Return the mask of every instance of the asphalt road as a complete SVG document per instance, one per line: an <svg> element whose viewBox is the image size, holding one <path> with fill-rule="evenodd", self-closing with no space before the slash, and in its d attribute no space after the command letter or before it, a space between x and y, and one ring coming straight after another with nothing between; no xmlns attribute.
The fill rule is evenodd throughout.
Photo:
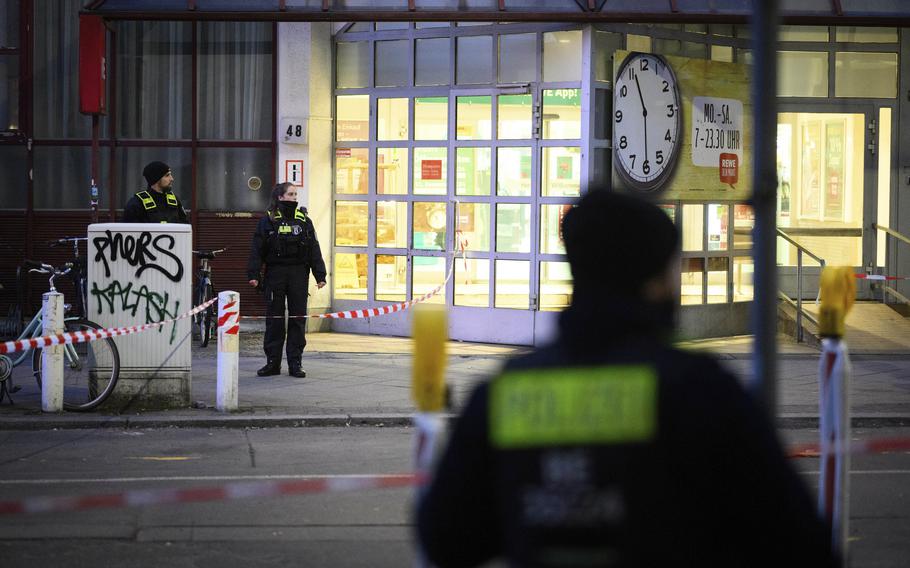
<svg viewBox="0 0 910 568"><path fill-rule="evenodd" d="M409 516L413 493L408 489L389 489L325 494L64 513L0 517L0 566L92 566L257 567L261 566L376 567L414 565ZM410 472L411 428L209 429L9 431L0 433L0 500L49 495L83 495L142 489L205 487L232 482ZM904 567L910 552L910 452L854 458L852 478L851 567ZM855 430L855 437L910 435L910 429ZM811 486L817 475L817 458L795 460ZM816 431L787 430L783 437L792 443L813 441Z"/></svg>

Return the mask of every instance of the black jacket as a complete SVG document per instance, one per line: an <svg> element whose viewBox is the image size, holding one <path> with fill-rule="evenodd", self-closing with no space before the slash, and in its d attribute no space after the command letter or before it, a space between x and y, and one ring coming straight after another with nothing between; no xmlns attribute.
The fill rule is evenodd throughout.
<svg viewBox="0 0 910 568"><path fill-rule="evenodd" d="M187 215L178 197L169 190L160 193L152 189L148 189L136 193L127 203L125 207L122 222L133 223L189 223ZM147 207L143 202L142 197L151 198L154 203L154 207L149 201ZM167 200L170 194L171 199Z"/></svg>
<svg viewBox="0 0 910 568"><path fill-rule="evenodd" d="M248 280L260 280L262 265L270 266L291 265L299 265L312 272L317 282L323 282L326 278L326 269L313 223L307 214L306 208L298 208L295 214L281 215L280 209L274 219L270 211L265 217L260 219L252 239L251 250L248 262Z"/></svg>
<svg viewBox="0 0 910 568"><path fill-rule="evenodd" d="M561 335L555 344L509 362L500 375L475 390L454 429L450 441L417 512L417 536L434 566L474 566L501 556L515 566L693 566L834 566L826 533L803 483L786 460L769 421L736 380L708 356L676 350L662 339L672 308L660 310L631 301L606 305L578 299L561 317ZM566 399L557 391L581 376L583 386ZM629 386L648 375L655 391Z"/></svg>

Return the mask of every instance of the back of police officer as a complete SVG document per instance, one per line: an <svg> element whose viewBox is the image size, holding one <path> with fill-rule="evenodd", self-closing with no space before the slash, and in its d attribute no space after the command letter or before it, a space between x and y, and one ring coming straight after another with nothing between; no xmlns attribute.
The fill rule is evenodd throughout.
<svg viewBox="0 0 910 568"><path fill-rule="evenodd" d="M575 284L572 305L561 315L559 336L554 344L509 362L502 373L477 389L469 399L417 513L418 538L429 559L437 566L473 566L501 556L514 566L722 567L745 566L835 566L823 526L801 481L785 459L769 421L735 379L708 356L678 351L668 343L677 302L678 232L668 217L653 204L597 189L586 195L564 219L563 234Z"/></svg>
<svg viewBox="0 0 910 568"><path fill-rule="evenodd" d="M136 193L127 203L124 209L123 222L138 223L189 223L187 215L180 201L173 192L173 176L170 167L165 163L158 161L152 161L143 170L143 176L147 183L147 188Z"/></svg>
<svg viewBox="0 0 910 568"><path fill-rule="evenodd" d="M256 372L260 376L278 375L281 369L282 348L286 345L289 376L304 378L306 374L301 365L302 353L306 344L305 333L306 320L300 317L306 315L309 278L311 270L319 288L325 286L326 270L314 226L305 208L297 208L297 187L289 183L280 183L272 191L272 201L265 217L260 220L253 238L248 265L248 279L252 286L259 287L263 266L265 270L262 288L267 302L267 314L264 347L267 364ZM284 317L286 304L290 316L286 332Z"/></svg>

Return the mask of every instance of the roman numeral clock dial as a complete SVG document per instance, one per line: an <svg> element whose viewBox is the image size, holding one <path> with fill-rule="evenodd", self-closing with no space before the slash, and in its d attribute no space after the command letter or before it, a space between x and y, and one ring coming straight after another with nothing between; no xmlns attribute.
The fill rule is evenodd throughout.
<svg viewBox="0 0 910 568"><path fill-rule="evenodd" d="M671 177L681 146L681 102L676 76L664 58L658 55L633 52L622 63L615 81L613 97L613 138L614 164L619 175L628 187L641 191L652 192L658 189Z"/></svg>

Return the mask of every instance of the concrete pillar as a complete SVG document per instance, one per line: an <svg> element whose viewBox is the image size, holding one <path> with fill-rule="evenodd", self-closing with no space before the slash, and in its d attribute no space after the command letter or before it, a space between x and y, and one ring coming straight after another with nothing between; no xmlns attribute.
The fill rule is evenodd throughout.
<svg viewBox="0 0 910 568"><path fill-rule="evenodd" d="M64 345L53 345L42 348L41 384L42 408L43 412L60 412L63 408L63 363ZM64 332L64 315L63 294L56 292L48 292L43 295L42 322L42 336L55 335Z"/></svg>

